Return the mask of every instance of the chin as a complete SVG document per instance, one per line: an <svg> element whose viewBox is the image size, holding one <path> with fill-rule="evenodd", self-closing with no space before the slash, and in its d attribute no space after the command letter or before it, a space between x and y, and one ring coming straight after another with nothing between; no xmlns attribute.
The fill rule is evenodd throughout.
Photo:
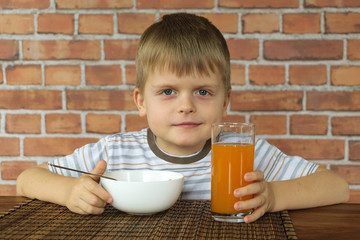
<svg viewBox="0 0 360 240"><path fill-rule="evenodd" d="M190 141L194 139L185 138L187 139L177 139L176 141L176 145L183 148L198 148L196 147L202 148L205 144L207 140L208 139L198 139L195 141Z"/></svg>

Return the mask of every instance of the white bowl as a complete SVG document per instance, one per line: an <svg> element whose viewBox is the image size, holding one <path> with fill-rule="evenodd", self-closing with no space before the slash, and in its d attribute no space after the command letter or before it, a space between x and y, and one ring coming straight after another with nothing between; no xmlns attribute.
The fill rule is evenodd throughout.
<svg viewBox="0 0 360 240"><path fill-rule="evenodd" d="M171 207L178 199L182 190L184 178L182 174L174 172L166 171L142 170L121 170L103 174L116 179L119 181L109 180L111 179L101 178L101 183L105 190L111 194L113 198L112 206L117 209L132 214L152 214L163 211Z"/></svg>

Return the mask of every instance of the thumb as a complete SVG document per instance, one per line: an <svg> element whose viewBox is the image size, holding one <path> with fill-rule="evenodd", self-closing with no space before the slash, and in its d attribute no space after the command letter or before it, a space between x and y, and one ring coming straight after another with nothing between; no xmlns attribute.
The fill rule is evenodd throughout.
<svg viewBox="0 0 360 240"><path fill-rule="evenodd" d="M95 168L90 172L98 175L103 175L105 173L107 166L107 165L106 161L102 160L101 160L96 164ZM98 181L100 180L99 177L94 176L90 176L95 180Z"/></svg>

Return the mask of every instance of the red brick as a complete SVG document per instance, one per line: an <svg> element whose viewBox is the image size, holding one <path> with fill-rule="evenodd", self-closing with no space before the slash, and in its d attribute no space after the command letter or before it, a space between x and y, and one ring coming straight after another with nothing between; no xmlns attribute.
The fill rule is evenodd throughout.
<svg viewBox="0 0 360 240"><path fill-rule="evenodd" d="M331 66L331 81L332 85L352 86L359 85L360 85L360 66L347 66L349 65L343 66L344 65L340 66Z"/></svg>
<svg viewBox="0 0 360 240"><path fill-rule="evenodd" d="M40 33L49 33L68 34L73 34L74 32L74 16L71 14L45 13L43 13L38 15L38 27L37 31Z"/></svg>
<svg viewBox="0 0 360 240"><path fill-rule="evenodd" d="M273 85L284 84L285 82L285 67L283 66L269 65L250 65L249 68L249 80L252 85Z"/></svg>
<svg viewBox="0 0 360 240"><path fill-rule="evenodd" d="M360 39L349 39L347 42L347 58L351 60L360 60Z"/></svg>
<svg viewBox="0 0 360 240"><path fill-rule="evenodd" d="M355 141L355 140L353 141L349 141L349 159L352 160L360 161L360 141Z"/></svg>
<svg viewBox="0 0 360 240"><path fill-rule="evenodd" d="M280 115L252 115L250 118L250 122L254 124L255 124L256 130L256 134L278 134L276 135L285 134L287 133L286 125L287 119L286 121L286 116Z"/></svg>
<svg viewBox="0 0 360 240"><path fill-rule="evenodd" d="M147 27L148 27L153 23L154 23L156 19L156 15L154 14L142 13L119 13L118 16L118 30L120 33L139 34L143 33Z"/></svg>
<svg viewBox="0 0 360 240"><path fill-rule="evenodd" d="M140 117L139 115L135 114L127 114L125 118L126 124L125 130L126 132L133 131L137 131L148 127L148 125L146 117Z"/></svg>
<svg viewBox="0 0 360 240"><path fill-rule="evenodd" d="M295 14L284 14L283 17L283 31L284 33L297 34L316 33L320 33L321 31L321 17L319 13L297 13Z"/></svg>
<svg viewBox="0 0 360 240"><path fill-rule="evenodd" d="M85 72L86 76L86 84L89 85L121 85L122 83L122 71L119 65L96 65L92 66L86 66Z"/></svg>
<svg viewBox="0 0 360 240"><path fill-rule="evenodd" d="M0 33L3 34L33 34L34 32L34 15L32 14L1 14L0 17Z"/></svg>
<svg viewBox="0 0 360 240"><path fill-rule="evenodd" d="M125 72L126 78L126 84L133 85L137 84L136 83L136 66L134 65L126 65L125 68L126 74Z"/></svg>
<svg viewBox="0 0 360 240"><path fill-rule="evenodd" d="M256 59L259 55L259 41L256 39L228 39L227 42L230 54L230 58L236 60L252 60Z"/></svg>
<svg viewBox="0 0 360 240"><path fill-rule="evenodd" d="M300 91L245 91L233 91L232 93L230 109L234 111L269 111L290 110L297 111L302 109L302 105L303 93Z"/></svg>
<svg viewBox="0 0 360 240"><path fill-rule="evenodd" d="M290 84L295 85L322 85L326 84L327 80L327 72L326 65L290 65L289 70L289 76Z"/></svg>
<svg viewBox="0 0 360 240"><path fill-rule="evenodd" d="M216 26L221 32L226 33L237 33L238 29L238 14L228 13L204 13L200 15L206 18Z"/></svg>
<svg viewBox="0 0 360 240"><path fill-rule="evenodd" d="M277 1L267 0L258 1L250 0L240 0L242 1L236 0L219 0L219 5L220 7L241 8L295 8L299 7L299 1L295 0L275 0Z"/></svg>
<svg viewBox="0 0 360 240"><path fill-rule="evenodd" d="M344 158L344 151L345 145L344 140L326 139L268 139L269 143L276 146L286 154L292 156L297 155L302 157L306 159L317 160L339 160Z"/></svg>
<svg viewBox="0 0 360 240"><path fill-rule="evenodd" d="M243 65L232 64L231 67L231 75L230 77L231 81L231 85L244 85L245 83L245 66Z"/></svg>
<svg viewBox="0 0 360 240"><path fill-rule="evenodd" d="M124 40L104 40L105 59L110 60L115 60L119 59L124 60L135 60L136 53L137 47L139 40L137 39L128 39Z"/></svg>
<svg viewBox="0 0 360 240"><path fill-rule="evenodd" d="M11 85L14 84L32 85L32 84L36 85L37 84L42 84L41 67L40 65L17 65L13 66L8 66L6 69L6 74L7 84Z"/></svg>
<svg viewBox="0 0 360 240"><path fill-rule="evenodd" d="M23 58L26 60L51 60L72 59L95 60L99 60L101 56L101 45L99 40L39 40L23 40Z"/></svg>
<svg viewBox="0 0 360 240"><path fill-rule="evenodd" d="M8 185L4 184L6 185L0 185L0 196L16 196L16 185Z"/></svg>
<svg viewBox="0 0 360 240"><path fill-rule="evenodd" d="M92 113L86 115L86 132L97 133L109 134L113 133L117 133L121 131L121 117L120 115L110 114L90 114Z"/></svg>
<svg viewBox="0 0 360 240"><path fill-rule="evenodd" d="M72 86L80 85L81 81L81 71L80 66L74 65L54 65L52 66L45 66L45 84L48 85L74 85Z"/></svg>
<svg viewBox="0 0 360 240"><path fill-rule="evenodd" d="M355 111L360 110L360 91L349 92L339 91L333 92L315 91L307 92L307 97L306 110L333 110L338 111L342 110L347 111Z"/></svg>
<svg viewBox="0 0 360 240"><path fill-rule="evenodd" d="M353 13L349 12L345 13L331 13L327 12L326 14L325 12L325 25L326 33L359 33L360 31L360 13Z"/></svg>
<svg viewBox="0 0 360 240"><path fill-rule="evenodd" d="M272 33L279 32L280 27L279 26L279 16L276 14L246 14L242 16L242 19L243 33Z"/></svg>
<svg viewBox="0 0 360 240"><path fill-rule="evenodd" d="M246 121L245 116L243 115L229 115L225 116L222 120L224 122L232 122L245 123Z"/></svg>
<svg viewBox="0 0 360 240"><path fill-rule="evenodd" d="M290 118L290 134L294 135L298 134L299 135L326 135L328 130L328 116L324 115L292 115Z"/></svg>
<svg viewBox="0 0 360 240"><path fill-rule="evenodd" d="M46 110L53 109L62 109L62 95L61 91L55 90L0 90L0 109L48 109Z"/></svg>
<svg viewBox="0 0 360 240"><path fill-rule="evenodd" d="M331 170L332 170L337 173L341 176L350 184L360 184L360 166L358 165L331 165Z"/></svg>
<svg viewBox="0 0 360 240"><path fill-rule="evenodd" d="M342 59L343 55L343 42L340 40L268 40L264 42L264 58L268 60L338 60Z"/></svg>
<svg viewBox="0 0 360 240"><path fill-rule="evenodd" d="M350 189L350 198L348 202L349 203L360 203L360 190L356 189Z"/></svg>
<svg viewBox="0 0 360 240"><path fill-rule="evenodd" d="M112 35L113 33L113 15L107 14L93 14L85 15L83 14L79 16L79 33L82 34L107 34Z"/></svg>
<svg viewBox="0 0 360 240"><path fill-rule="evenodd" d="M185 9L183 8L192 9L200 9L202 8L209 9L214 7L214 1L212 0L192 1L194 0L174 0L170 1L166 0L137 0L136 3L136 8L139 9Z"/></svg>
<svg viewBox="0 0 360 240"><path fill-rule="evenodd" d="M357 0L305 0L305 7L340 7L338 8L347 7L360 7L360 2Z"/></svg>
<svg viewBox="0 0 360 240"><path fill-rule="evenodd" d="M0 60L15 60L19 59L19 48L18 41L12 40L0 40Z"/></svg>
<svg viewBox="0 0 360 240"><path fill-rule="evenodd" d="M48 137L38 138L28 137L24 139L24 156L62 156L70 154L76 149L89 143L93 143L99 140L95 138L80 138Z"/></svg>
<svg viewBox="0 0 360 240"><path fill-rule="evenodd" d="M71 8L80 9L114 9L129 8L133 7L133 0L113 0L109 1L99 0L55 0L55 3L58 9L73 9Z"/></svg>
<svg viewBox="0 0 360 240"><path fill-rule="evenodd" d="M1 175L3 180L16 180L19 174L23 171L31 167L33 167L37 165L38 164L34 161L5 161L1 162Z"/></svg>
<svg viewBox="0 0 360 240"><path fill-rule="evenodd" d="M3 82L3 72L0 64L0 84L4 83Z"/></svg>
<svg viewBox="0 0 360 240"><path fill-rule="evenodd" d="M46 128L46 132L49 133L80 133L82 132L81 123L81 118L79 114L47 114L45 118Z"/></svg>
<svg viewBox="0 0 360 240"><path fill-rule="evenodd" d="M0 1L0 8L3 9L28 9L32 8L37 9L42 9L49 8L50 6L50 0L7 0L5 1Z"/></svg>
<svg viewBox="0 0 360 240"><path fill-rule="evenodd" d="M5 128L7 133L20 133L37 134L41 133L41 115L39 114L7 114L6 117L6 123Z"/></svg>
<svg viewBox="0 0 360 240"><path fill-rule="evenodd" d="M19 156L20 154L20 142L19 138L11 137L0 137L0 156Z"/></svg>
<svg viewBox="0 0 360 240"><path fill-rule="evenodd" d="M333 117L331 122L332 132L333 135L360 135L360 117L342 116L344 117Z"/></svg>
<svg viewBox="0 0 360 240"><path fill-rule="evenodd" d="M67 108L74 110L137 110L136 106L133 101L133 92L129 90L69 90L66 92L67 102Z"/></svg>

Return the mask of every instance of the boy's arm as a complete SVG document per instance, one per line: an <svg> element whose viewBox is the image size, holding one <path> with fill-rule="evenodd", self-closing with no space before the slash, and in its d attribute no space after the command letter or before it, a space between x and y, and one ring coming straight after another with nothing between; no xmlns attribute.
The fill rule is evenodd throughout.
<svg viewBox="0 0 360 240"><path fill-rule="evenodd" d="M71 211L83 214L95 214L102 213L107 202L111 202L112 200L110 194L105 191L98 183L98 179L97 178L86 175L77 178L61 176L53 173L48 170L47 164L42 164L42 165L28 169L21 173L18 178L16 189L18 195L24 196L54 203L68 207ZM106 161L100 161L92 172L102 175L106 168Z"/></svg>
<svg viewBox="0 0 360 240"><path fill-rule="evenodd" d="M319 168L314 174L294 179L282 181L265 182L263 172L259 171L248 173L244 176L246 181L254 181L254 183L242 188L235 190L234 195L237 197L254 194L257 196L250 200L237 202L234 207L239 210L244 209L254 208L256 209L253 214L245 217L245 222L252 222L259 218L267 212L272 212L284 210L295 209L308 208L346 202L349 198L349 188L347 182L341 177L332 171L321 168Z"/></svg>
<svg viewBox="0 0 360 240"><path fill-rule="evenodd" d="M346 202L349 200L349 190L348 183L340 176L332 171L319 167L315 173L307 176L295 179L284 181L271 182L269 183L274 194L275 199L273 207L270 211L278 211L286 209L297 209L314 207Z"/></svg>
<svg viewBox="0 0 360 240"><path fill-rule="evenodd" d="M22 172L17 179L17 184L16 188L17 192L17 195L24 196L54 203L65 206L66 204L66 197L67 189L71 188L71 185L74 179L70 177L66 177L55 174L49 171L46 163L29 169Z"/></svg>

